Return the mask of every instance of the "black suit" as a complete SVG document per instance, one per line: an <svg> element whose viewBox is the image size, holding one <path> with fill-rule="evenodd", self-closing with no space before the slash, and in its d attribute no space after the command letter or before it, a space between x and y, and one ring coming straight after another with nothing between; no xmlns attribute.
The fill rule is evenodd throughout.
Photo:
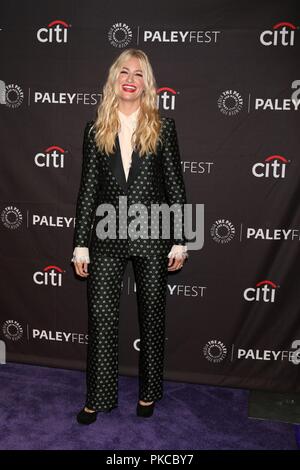
<svg viewBox="0 0 300 470"><path fill-rule="evenodd" d="M132 259L137 288L140 334L139 376L140 380L139 399L147 401L159 400L162 396L164 347L165 341L165 312L168 271L168 254L173 244L186 244L183 228L184 219L180 222L182 227L182 236L178 238L173 237L174 219L171 228L171 237L164 240L160 226L158 239L146 238L147 234L151 237L151 230L143 228L144 239L119 239L119 196L127 196L127 210L132 204L141 203L147 208L146 222L151 222L150 209L152 203L171 205L175 203L179 204L177 210L181 213L186 202L186 193L181 164L174 118L162 118L161 134L163 143L158 145L156 153L149 153L141 158L135 150L132 155L132 164L126 181L121 157L119 140L117 135L115 152L108 156L97 150L94 138L93 121L87 123L84 134L84 154L81 180L76 211L76 221L73 247L89 247L91 260L87 282L89 313L89 338L87 368L87 397L86 406L99 411L117 406L118 396L118 334L119 306L122 278L128 259ZM97 224L107 215L98 216L96 212L98 205L107 203L114 207L116 214L116 239L100 239L97 234ZM131 220L126 214L125 222L127 226Z"/></svg>
<svg viewBox="0 0 300 470"><path fill-rule="evenodd" d="M186 196L174 118L162 118L161 134L165 145L159 145L156 154L149 153L141 158L135 150L132 155L132 164L126 181L121 157L118 135L116 139L116 150L113 154L108 156L97 151L93 137L95 131L91 128L93 121L87 123L84 135L84 156L81 181L76 212L76 225L74 235L74 247L87 247L91 244L91 251L98 255L122 256L126 253L130 255L150 256L159 253L167 255L173 244L185 244L184 235L178 239L163 239L160 230L159 239L119 239L119 196L127 196L127 203L128 207L136 203L142 203L147 208L150 222L150 208L153 203L161 204L166 202L169 206L175 203L180 204L181 209L186 201ZM97 206L104 203L109 203L115 208L117 220L117 239L99 239L96 233L96 227L102 217L95 214Z"/></svg>

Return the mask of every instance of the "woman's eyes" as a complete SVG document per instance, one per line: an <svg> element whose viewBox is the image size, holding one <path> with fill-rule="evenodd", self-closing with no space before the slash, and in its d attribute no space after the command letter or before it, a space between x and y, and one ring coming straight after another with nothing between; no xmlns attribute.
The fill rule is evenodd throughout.
<svg viewBox="0 0 300 470"><path fill-rule="evenodd" d="M139 73L134 74L140 77L142 77L144 76L140 73ZM119 72L121 73L128 73L128 72L124 70L124 71Z"/></svg>

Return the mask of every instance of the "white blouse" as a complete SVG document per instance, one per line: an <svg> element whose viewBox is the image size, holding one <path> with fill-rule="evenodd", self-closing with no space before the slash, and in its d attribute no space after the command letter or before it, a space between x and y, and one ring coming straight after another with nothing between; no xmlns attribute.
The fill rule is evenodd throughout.
<svg viewBox="0 0 300 470"><path fill-rule="evenodd" d="M137 121L138 113L140 109L139 107L135 112L132 113L128 116L123 113L119 110L118 111L119 118L121 123L121 128L118 134L119 138L121 153L122 161L126 179L127 181L131 163L131 159L133 150L131 141L132 135L135 129ZM89 252L89 247L75 247L71 261L74 262L83 262L90 263ZM174 258L179 259L182 257L189 257L186 245L173 245L171 250L168 255L168 258Z"/></svg>

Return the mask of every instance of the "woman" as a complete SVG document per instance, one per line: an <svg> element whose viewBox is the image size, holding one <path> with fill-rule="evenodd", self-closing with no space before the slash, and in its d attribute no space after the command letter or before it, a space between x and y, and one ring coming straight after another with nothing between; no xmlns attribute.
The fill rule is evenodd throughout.
<svg viewBox="0 0 300 470"><path fill-rule="evenodd" d="M147 55L139 49L127 49L119 55L110 68L107 81L103 89L103 98L97 112L96 120L87 123L84 135L84 147L82 173L76 209L73 261L77 275L87 278L88 308L87 395L85 406L77 416L78 423L89 424L96 421L98 411L109 411L118 405L118 337L119 305L123 274L128 260L132 260L137 290L140 337L139 376L139 398L136 410L138 416L149 417L153 414L155 402L162 398L165 333L165 314L168 271L174 271L182 267L188 256L185 238L183 234L183 209L186 199L174 118L160 118L157 106L156 83ZM161 225L158 236L149 238L149 226L143 222L153 222L151 216L143 214L135 231L140 237L128 236L129 222L134 223L130 210L141 204L148 210L155 204L175 205L169 237L162 236ZM178 214L182 216L176 226L180 228L180 236L176 230L174 220L178 220ZM106 229L112 227L116 230L108 236ZM114 222L109 211L113 209ZM124 237L124 214L126 224Z"/></svg>

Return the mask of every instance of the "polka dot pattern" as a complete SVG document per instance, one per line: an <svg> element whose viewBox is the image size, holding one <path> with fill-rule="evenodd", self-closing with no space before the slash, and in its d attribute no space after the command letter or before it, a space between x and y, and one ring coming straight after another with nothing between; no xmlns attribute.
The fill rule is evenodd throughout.
<svg viewBox="0 0 300 470"><path fill-rule="evenodd" d="M157 256L150 258L135 256L129 257L96 257L92 255L87 283L89 316L88 317L88 331L89 337L87 353L87 393L86 406L97 411L104 411L118 406L118 340L119 310L123 276L128 260L132 260L137 290L138 316L140 332L139 373L139 399L146 401L156 401L162 398L165 340L165 316L168 272L167 268L168 258L161 256Z"/></svg>
<svg viewBox="0 0 300 470"><path fill-rule="evenodd" d="M152 256L160 254L167 256L173 245L186 245L183 228L184 224L183 209L186 199L186 193L181 164L176 128L174 119L165 117L160 119L162 123L161 130L163 145L159 145L155 154L149 152L146 156L140 157L142 161L137 175L129 186L127 192L124 191L111 171L108 161L110 157L98 151L94 140L95 131L92 127L94 120L87 123L84 134L84 150L81 180L76 210L76 220L73 247L90 247L97 255L116 256ZM120 196L127 196L127 210L136 203L144 205L148 212L143 221L148 223L147 228L140 227L140 238L132 239L129 234L127 239L120 239L119 234L119 224L121 220L119 212ZM169 238L163 238L161 226L157 239L151 238L151 207L153 203L160 204L165 203L170 206L176 204L174 215L171 221L171 233ZM116 239L100 239L97 233L97 224L106 216L100 216L95 214L97 207L103 203L110 203L116 210ZM127 216L127 228L135 217ZM177 227L179 231L179 235L174 231Z"/></svg>
<svg viewBox="0 0 300 470"><path fill-rule="evenodd" d="M90 256L89 275L87 279L88 301L88 329L89 339L87 351L87 389L86 406L97 411L105 411L118 405L118 339L119 311L122 280L127 262L132 260L137 288L138 313L140 332L139 373L139 400L156 401L163 397L163 373L165 338L165 315L168 269L168 253L173 245L185 245L183 226L183 217L174 218L169 239L164 239L161 226L157 239L151 239L151 205L165 203L169 205L177 204L177 213L181 216L186 199L185 188L181 166L175 123L174 118L161 118L161 129L163 144L159 144L155 154L149 153L139 161L138 172L125 190L119 183L108 160L110 156L102 154L97 148L95 142L95 131L92 126L94 121L87 122L84 133L82 172L76 210L76 221L74 234L73 247L88 247ZM134 204L144 204L147 210L142 220L148 224L140 226L140 237L136 239L130 237L130 232L125 240L119 237L121 215L119 211L120 196L127 195L127 210ZM110 203L116 209L116 239L100 238L97 229L102 218L107 216L95 214L101 203ZM130 224L135 217L126 213L125 232L130 228ZM181 234L174 233L177 224L181 230Z"/></svg>

